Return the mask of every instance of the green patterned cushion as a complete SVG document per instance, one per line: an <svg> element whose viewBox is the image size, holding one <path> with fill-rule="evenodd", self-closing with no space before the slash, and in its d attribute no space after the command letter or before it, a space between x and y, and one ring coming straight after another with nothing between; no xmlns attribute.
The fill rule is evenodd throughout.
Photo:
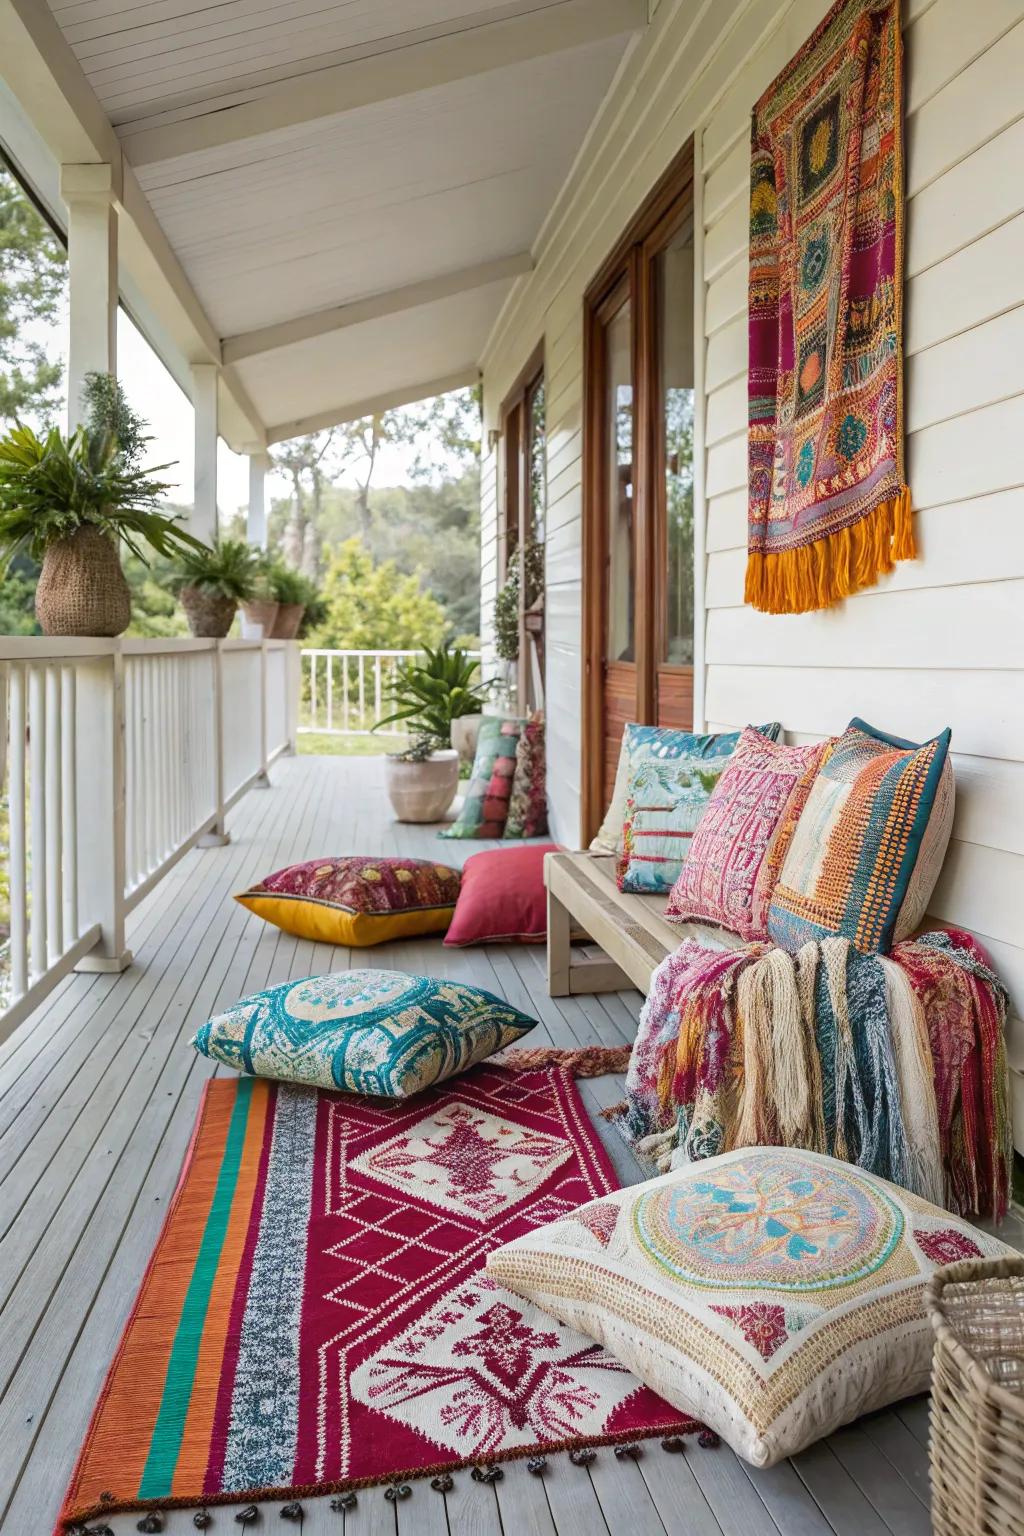
<svg viewBox="0 0 1024 1536"><path fill-rule="evenodd" d="M462 1072L530 1031L537 1021L487 991L461 983L391 971L366 969L345 971L288 983L254 994L202 1025L191 1043L205 1055L245 1074L402 1100L437 1082Z"/></svg>
<svg viewBox="0 0 1024 1536"><path fill-rule="evenodd" d="M504 835L515 771L518 745L526 720L485 716L481 724L472 772L459 816L452 826L439 833L440 837L457 839L500 838Z"/></svg>

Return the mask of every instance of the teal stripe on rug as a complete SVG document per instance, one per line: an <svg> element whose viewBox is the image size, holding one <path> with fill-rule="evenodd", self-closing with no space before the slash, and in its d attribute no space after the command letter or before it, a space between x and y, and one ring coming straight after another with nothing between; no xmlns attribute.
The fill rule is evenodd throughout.
<svg viewBox="0 0 1024 1536"><path fill-rule="evenodd" d="M179 1455L209 1300L229 1221L244 1144L254 1079L240 1076L215 1191L190 1283L186 1294L169 1361L161 1402L139 1491L138 1498L159 1498L169 1495Z"/></svg>

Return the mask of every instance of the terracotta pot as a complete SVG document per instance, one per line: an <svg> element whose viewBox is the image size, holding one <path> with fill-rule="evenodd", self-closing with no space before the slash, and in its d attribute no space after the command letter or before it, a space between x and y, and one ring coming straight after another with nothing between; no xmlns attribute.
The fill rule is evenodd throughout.
<svg viewBox="0 0 1024 1536"><path fill-rule="evenodd" d="M483 716L479 713L456 717L451 724L451 744L458 752L460 761L473 765L480 726Z"/></svg>
<svg viewBox="0 0 1024 1536"><path fill-rule="evenodd" d="M243 638L253 639L270 638L275 624L279 605L274 600L255 599L242 603L241 608L244 620L243 627Z"/></svg>
<svg viewBox="0 0 1024 1536"><path fill-rule="evenodd" d="M305 612L305 604L287 603L280 603L272 631L268 637L277 640L290 640L296 638Z"/></svg>
<svg viewBox="0 0 1024 1536"><path fill-rule="evenodd" d="M131 594L121 566L117 544L96 526L84 525L68 538L55 541L46 550L35 596L35 612L44 633L49 636L114 637L124 632L131 620Z"/></svg>
<svg viewBox="0 0 1024 1536"><path fill-rule="evenodd" d="M440 749L423 762L402 761L392 755L386 758L386 786L397 821L417 823L435 823L442 820L454 800L458 787L459 753L453 749Z"/></svg>
<svg viewBox="0 0 1024 1536"><path fill-rule="evenodd" d="M220 593L193 586L186 586L181 589L179 596L193 636L199 638L223 638L228 635L237 610L236 601Z"/></svg>

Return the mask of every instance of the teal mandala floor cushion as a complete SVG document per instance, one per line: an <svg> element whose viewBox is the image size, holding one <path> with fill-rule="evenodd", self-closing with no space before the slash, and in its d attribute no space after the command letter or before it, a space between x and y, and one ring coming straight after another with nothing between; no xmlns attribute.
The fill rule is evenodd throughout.
<svg viewBox="0 0 1024 1536"><path fill-rule="evenodd" d="M600 829L590 845L591 852L622 854L627 807L632 777L641 764L649 761L666 764L684 759L705 764L728 760L740 740L740 731L703 735L677 729L628 723L624 730L611 802ZM768 739L777 741L782 725L776 721L756 728ZM671 889L671 880L665 888Z"/></svg>
<svg viewBox="0 0 1024 1536"><path fill-rule="evenodd" d="M823 1155L780 1148L736 1150L592 1201L491 1253L486 1268L493 1280L593 1338L670 1404L715 1429L737 1454L757 1466L770 1466L865 1413L928 1388L934 1337L924 1309L924 1289L936 1268L957 1259L1009 1254L1005 1244L887 1181Z"/></svg>
<svg viewBox="0 0 1024 1536"><path fill-rule="evenodd" d="M922 921L941 868L952 827L955 795L948 729L922 745L884 734L855 718L827 754L811 787L783 862L768 913L768 934L775 943L793 953L806 943L832 937L846 938L861 953L887 953L893 944L909 937Z"/></svg>
<svg viewBox="0 0 1024 1536"><path fill-rule="evenodd" d="M481 723L473 767L461 810L455 822L438 835L445 838L466 839L502 838L505 831L516 768L518 745L526 723L524 719L487 716Z"/></svg>
<svg viewBox="0 0 1024 1536"><path fill-rule="evenodd" d="M192 1043L201 1053L239 1072L317 1087L403 1100L427 1087L462 1072L527 1033L537 1021L488 991L461 983L391 971L366 969L345 971L286 983L248 997L201 1026Z"/></svg>

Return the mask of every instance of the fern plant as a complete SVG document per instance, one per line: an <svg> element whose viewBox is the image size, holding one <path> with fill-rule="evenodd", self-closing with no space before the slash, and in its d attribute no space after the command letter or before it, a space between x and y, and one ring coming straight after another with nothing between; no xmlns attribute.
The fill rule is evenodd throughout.
<svg viewBox="0 0 1024 1536"><path fill-rule="evenodd" d="M396 722L406 722L414 734L433 737L444 743L450 742L452 721L465 715L479 713L486 701L487 689L478 678L478 663L461 648L443 645L434 650L424 646L424 663L399 661L387 691L387 702L395 706L394 711L376 724L374 731Z"/></svg>
<svg viewBox="0 0 1024 1536"><path fill-rule="evenodd" d="M248 600L255 588L257 558L253 547L243 540L225 539L214 543L213 547L185 551L178 562L175 585L179 591L186 586L197 588L202 592L223 597L238 603Z"/></svg>
<svg viewBox="0 0 1024 1536"><path fill-rule="evenodd" d="M115 379L95 374L88 376L84 393L89 413L86 423L67 436L54 427L41 436L24 424L17 425L0 440L0 561L4 570L22 553L41 563L50 545L71 537L83 527L93 527L144 560L144 546L168 558L207 547L158 509L169 486L157 477L168 464L144 471L138 463L147 440L142 421L132 410Z"/></svg>

